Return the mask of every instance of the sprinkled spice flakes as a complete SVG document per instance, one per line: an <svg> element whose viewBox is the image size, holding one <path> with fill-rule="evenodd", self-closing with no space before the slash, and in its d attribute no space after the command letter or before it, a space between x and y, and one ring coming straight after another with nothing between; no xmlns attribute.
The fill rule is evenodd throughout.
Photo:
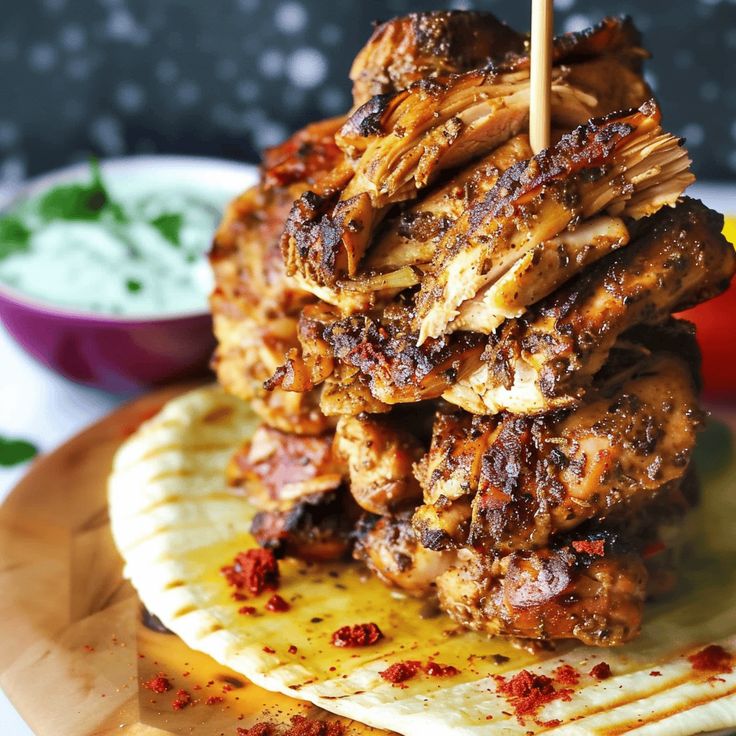
<svg viewBox="0 0 736 736"><path fill-rule="evenodd" d="M267 602L265 605L266 610L273 612L285 612L289 611L291 607L289 603L278 594L274 594Z"/></svg>
<svg viewBox="0 0 736 736"><path fill-rule="evenodd" d="M364 623L351 626L345 626L339 629L332 634L332 644L337 647L363 647L373 645L383 638L383 634L379 628L375 623Z"/></svg>
<svg viewBox="0 0 736 736"><path fill-rule="evenodd" d="M600 662L593 667L590 671L590 676L600 681L605 680L611 677L612 673L609 665L605 662Z"/></svg>
<svg viewBox="0 0 736 736"><path fill-rule="evenodd" d="M267 589L276 590L279 585L279 571L278 562L270 549L255 548L237 554L232 565L222 567L221 571L229 584L239 590L246 589L253 595L258 595Z"/></svg>
<svg viewBox="0 0 736 736"><path fill-rule="evenodd" d="M553 680L547 676L533 673L527 670L522 670L509 680L500 675L494 675L498 693L505 697L513 709L514 714L521 725L525 723L525 717L534 717L543 706L555 700L570 701L573 691L567 688L556 689ZM557 725L557 723L545 722L546 726Z"/></svg>
<svg viewBox="0 0 736 736"><path fill-rule="evenodd" d="M563 664L556 668L553 673L555 681L561 684L573 686L578 684L581 675L576 669L569 664Z"/></svg>
<svg viewBox="0 0 736 736"><path fill-rule="evenodd" d="M192 697L186 690L180 689L176 693L176 697L172 704L172 708L177 711L185 708L192 703Z"/></svg>
<svg viewBox="0 0 736 736"><path fill-rule="evenodd" d="M732 655L719 645L710 645L697 652L687 657L691 665L693 670L726 673L731 672L733 668L733 659Z"/></svg>
<svg viewBox="0 0 736 736"><path fill-rule="evenodd" d="M162 674L160 674L148 681L143 683L143 687L144 687L156 693L161 694L172 689L170 681Z"/></svg>
<svg viewBox="0 0 736 736"><path fill-rule="evenodd" d="M596 540L578 540L572 541L572 546L575 551L579 553L582 553L594 556L604 556L605 552L605 540L601 539Z"/></svg>
<svg viewBox="0 0 736 736"><path fill-rule="evenodd" d="M344 729L341 723L334 722L310 720L303 716L298 715L291 718L291 725L282 730L270 723L259 723L247 728L237 727L237 736L344 736Z"/></svg>
<svg viewBox="0 0 736 736"><path fill-rule="evenodd" d="M432 661L428 661L424 666L419 660L408 660L400 662L394 663L385 670L379 673L383 679L397 686L402 686L405 681L411 679L421 671L432 677L451 677L460 673L460 670L451 665L445 665Z"/></svg>
<svg viewBox="0 0 736 736"><path fill-rule="evenodd" d="M421 662L414 660L408 660L401 662L397 662L391 665L385 670L379 673L383 679L395 685L399 685L412 678L417 674L421 666Z"/></svg>

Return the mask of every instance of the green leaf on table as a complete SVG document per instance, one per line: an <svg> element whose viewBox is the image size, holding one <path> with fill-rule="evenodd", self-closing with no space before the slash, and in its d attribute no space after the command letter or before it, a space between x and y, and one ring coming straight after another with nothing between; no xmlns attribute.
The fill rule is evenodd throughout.
<svg viewBox="0 0 736 736"><path fill-rule="evenodd" d="M174 245L180 246L180 233L183 222L183 216L179 213L164 213L151 221L151 225L157 229L163 237Z"/></svg>
<svg viewBox="0 0 736 736"><path fill-rule="evenodd" d="M4 258L14 253L21 252L28 250L31 234L30 230L19 217L12 215L7 215L0 218L0 259Z"/></svg>
<svg viewBox="0 0 736 736"><path fill-rule="evenodd" d="M0 436L0 466L8 467L20 464L29 460L39 453L36 446L27 441L19 439L11 439Z"/></svg>

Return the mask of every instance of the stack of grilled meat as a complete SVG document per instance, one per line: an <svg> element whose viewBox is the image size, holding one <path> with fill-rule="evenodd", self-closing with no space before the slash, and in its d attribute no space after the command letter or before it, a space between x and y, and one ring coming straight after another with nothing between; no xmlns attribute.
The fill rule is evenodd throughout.
<svg viewBox="0 0 736 736"><path fill-rule="evenodd" d="M683 142L661 127L660 112L640 71L645 54L630 20L611 18L586 31L554 40L552 83L552 147L532 156L527 135L530 96L528 40L487 13L445 12L411 15L379 25L351 68L355 106L345 117L313 124L265 155L259 184L232 203L216 236L211 258L218 283L211 301L219 345L214 363L224 388L252 402L264 423L231 461L230 479L261 507L252 530L259 542L287 555L324 561L352 554L386 582L413 595L437 595L441 608L462 625L494 634L533 639L575 638L592 645L614 645L636 636L645 598L670 589L681 520L697 496L689 462L703 414L698 404L698 352L691 325L671 316L726 289L736 266L734 251L721 235L722 217L682 194L693 179Z"/></svg>

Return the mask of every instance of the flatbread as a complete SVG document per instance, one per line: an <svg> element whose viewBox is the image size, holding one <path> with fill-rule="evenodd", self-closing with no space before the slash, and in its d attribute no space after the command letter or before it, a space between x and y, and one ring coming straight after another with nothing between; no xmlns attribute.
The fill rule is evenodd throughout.
<svg viewBox="0 0 736 736"><path fill-rule="evenodd" d="M307 700L327 710L384 729L420 736L495 734L661 734L676 736L736 726L736 672L696 672L686 657L711 643L736 653L736 472L725 427L705 433L707 461L703 504L696 517L698 546L691 548L678 594L648 608L641 638L622 648L602 650L572 644L536 655L515 648L508 642L460 630L447 617L427 612L425 603L393 592L352 564L307 565L297 560L282 560L280 595L292 605L284 614L264 610L268 592L245 603L234 600L220 571L238 552L257 546L247 530L255 508L226 487L224 469L233 452L258 423L247 404L209 386L175 399L127 440L117 454L108 488L112 531L125 562L125 570L145 605L189 645L240 672L263 688ZM494 673L509 678L523 669L550 676L564 662L583 673L569 700L555 699L532 716L517 718L508 700L498 692ZM455 677L431 677L423 672L399 686L387 682L378 673L403 660L435 661L461 670ZM371 647L340 649L331 644L332 633L345 625L376 622L386 637ZM600 682L587 673L599 662L608 662L613 676ZM258 608L256 616L237 613L245 604Z"/></svg>

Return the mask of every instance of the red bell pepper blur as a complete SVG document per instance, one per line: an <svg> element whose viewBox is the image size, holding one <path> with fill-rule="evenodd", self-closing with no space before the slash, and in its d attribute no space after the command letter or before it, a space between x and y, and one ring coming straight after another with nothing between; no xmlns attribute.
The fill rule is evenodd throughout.
<svg viewBox="0 0 736 736"><path fill-rule="evenodd" d="M736 400L736 279L725 293L694 308L677 315L695 323L697 330L697 338L703 354L703 364L702 369L705 395L712 397ZM736 217L727 217L724 233L729 240L736 245Z"/></svg>

